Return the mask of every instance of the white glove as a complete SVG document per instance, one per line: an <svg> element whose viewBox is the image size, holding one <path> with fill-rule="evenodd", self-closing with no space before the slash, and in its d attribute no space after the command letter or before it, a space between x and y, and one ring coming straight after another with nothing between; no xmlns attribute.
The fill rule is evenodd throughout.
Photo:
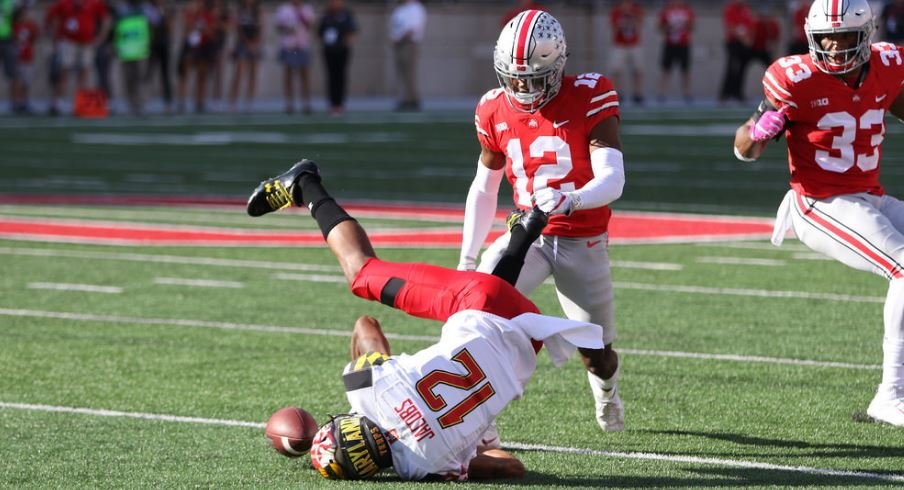
<svg viewBox="0 0 904 490"><path fill-rule="evenodd" d="M572 210L573 202L569 193L565 193L553 188L544 188L535 192L531 197L533 204L541 210L551 215L562 214L569 215Z"/></svg>
<svg viewBox="0 0 904 490"><path fill-rule="evenodd" d="M476 271L476 259L470 257L466 257L461 259L457 267L457 270L462 271Z"/></svg>

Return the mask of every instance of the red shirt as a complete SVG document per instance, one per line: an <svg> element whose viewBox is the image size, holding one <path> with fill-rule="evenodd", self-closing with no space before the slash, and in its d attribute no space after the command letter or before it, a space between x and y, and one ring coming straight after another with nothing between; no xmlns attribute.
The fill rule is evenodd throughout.
<svg viewBox="0 0 904 490"><path fill-rule="evenodd" d="M885 116L892 103L898 98L904 88L904 49L888 43L873 43L868 72L859 89L852 88L834 76L818 71L809 55L797 55L781 58L770 66L763 80L765 95L778 109L787 108L788 125L785 134L787 141L792 188L802 195L820 198L861 192L882 195L884 191L879 181L882 142L885 134Z"/></svg>
<svg viewBox="0 0 904 490"><path fill-rule="evenodd" d="M215 30L217 26L218 17L213 10L203 8L198 10L189 8L184 11L184 35L187 43L192 47L196 47L206 45L214 40Z"/></svg>
<svg viewBox="0 0 904 490"><path fill-rule="evenodd" d="M101 0L57 0L57 2L50 6L45 15L45 25L50 26L55 23L54 41L64 39L80 44L92 43L97 35L100 25L109 15L108 9Z"/></svg>
<svg viewBox="0 0 904 490"><path fill-rule="evenodd" d="M643 10L639 5L635 4L628 6L624 6L620 4L614 7L610 14L610 21L613 31L613 41L616 46L634 46L638 44L640 39L640 31L642 26Z"/></svg>
<svg viewBox="0 0 904 490"><path fill-rule="evenodd" d="M18 51L18 62L27 64L32 62L34 57L34 43L39 33L38 25L34 20L28 18L15 22L13 29Z"/></svg>
<svg viewBox="0 0 904 490"><path fill-rule="evenodd" d="M478 139L485 148L506 155L505 173L513 189L515 206L528 211L532 207L530 196L539 189L549 187L570 191L582 188L593 176L589 151L590 131L600 122L610 117L619 117L618 96L610 80L599 74L589 73L578 76L564 76L559 93L536 113L519 112L512 108L503 90L499 88L487 92L477 106L475 118ZM544 233L562 236L579 237L594 236L606 232L611 214L609 206L579 210L569 216L559 215L551 216Z"/></svg>
<svg viewBox="0 0 904 490"><path fill-rule="evenodd" d="M808 41L806 33L804 28L807 16L810 9L810 3L804 2L801 6L796 9L793 16L793 22L791 36L793 42L798 43L807 43Z"/></svg>
<svg viewBox="0 0 904 490"><path fill-rule="evenodd" d="M761 18L756 21L752 46L752 49L756 51L768 51L771 45L779 40L781 32L781 28L777 20L770 18Z"/></svg>
<svg viewBox="0 0 904 490"><path fill-rule="evenodd" d="M739 41L745 44L751 44L755 28L755 19L752 11L747 4L738 2L731 2L725 8L723 14L723 22L726 34L726 40L729 42Z"/></svg>
<svg viewBox="0 0 904 490"><path fill-rule="evenodd" d="M690 42L690 35L694 25L695 17L693 10L687 5L667 5L661 10L659 18L659 25L665 36L665 42L671 45L688 46Z"/></svg>

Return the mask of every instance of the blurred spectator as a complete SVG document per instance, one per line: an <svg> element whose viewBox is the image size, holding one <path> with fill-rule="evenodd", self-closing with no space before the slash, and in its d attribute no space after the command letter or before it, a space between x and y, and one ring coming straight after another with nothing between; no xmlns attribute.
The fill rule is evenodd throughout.
<svg viewBox="0 0 904 490"><path fill-rule="evenodd" d="M745 97L743 93L744 74L750 59L751 49L755 28L755 17L746 0L729 0L723 12L723 23L726 36L727 66L720 94L720 102L726 102L732 98L744 103Z"/></svg>
<svg viewBox="0 0 904 490"><path fill-rule="evenodd" d="M150 55L151 36L149 23L141 6L141 0L129 0L119 5L116 10L114 33L114 45L117 57L120 63L124 93L129 107L129 113L134 116L141 116L144 112L144 99L142 87L142 74L145 70L145 65Z"/></svg>
<svg viewBox="0 0 904 490"><path fill-rule="evenodd" d="M224 0L212 0L215 21L213 26L212 57L209 70L212 89L211 94L211 99L215 101L220 101L223 97L223 90L226 56L225 56L227 36L232 24L232 18Z"/></svg>
<svg viewBox="0 0 904 490"><path fill-rule="evenodd" d="M777 18L771 14L768 7L760 6L761 10L755 22L753 41L751 46L750 61L758 61L762 63L764 68L768 68L776 58L776 48L780 42L781 32L781 26Z"/></svg>
<svg viewBox="0 0 904 490"><path fill-rule="evenodd" d="M633 101L638 104L643 103L642 86L642 70L643 62L640 41L644 11L634 0L622 0L610 11L610 22L613 33L613 47L611 51L611 62L612 80L617 90L621 93L625 93L627 88L623 84L623 72L630 72Z"/></svg>
<svg viewBox="0 0 904 490"><path fill-rule="evenodd" d="M111 29L111 19L108 9L101 0L56 0L45 13L45 22L46 30L52 33L54 45L52 59L59 66L53 67L53 85L49 111L50 115L57 115L64 96L68 75L73 72L77 73L76 85L77 89L87 89L89 72L94 56L94 48L107 38Z"/></svg>
<svg viewBox="0 0 904 490"><path fill-rule="evenodd" d="M257 69L261 46L261 18L260 7L257 0L239 0L239 5L236 15L236 38L234 50L232 54L234 61L234 71L230 93L230 110L235 111L237 105L242 79L246 80L246 88L243 106L246 112L250 111L255 96Z"/></svg>
<svg viewBox="0 0 904 490"><path fill-rule="evenodd" d="M659 28L663 35L664 42L661 63L662 70L659 95L661 101L665 100L669 85L672 67L677 65L681 73L681 80L682 94L686 102L691 102L690 79L690 45L691 35L694 29L695 17L693 9L683 0L668 0L661 10L659 17Z"/></svg>
<svg viewBox="0 0 904 490"><path fill-rule="evenodd" d="M100 43L95 45L94 50L94 67L97 78L97 87L108 100L112 97L112 88L110 80L110 71L115 57L113 43L113 28L114 26L112 17L115 13L113 0L102 0L107 10L111 15L111 27L107 32L106 36L101 39Z"/></svg>
<svg viewBox="0 0 904 490"><path fill-rule="evenodd" d="M279 7L276 16L277 28L280 34L281 42L279 58L284 66L284 82L285 112L291 114L295 111L294 98L294 76L297 72L300 83L301 98L304 114L312 113L309 68L311 60L310 49L310 38L315 19L315 13L311 5L303 0L290 0Z"/></svg>
<svg viewBox="0 0 904 490"><path fill-rule="evenodd" d="M809 46L806 33L804 27L809 10L811 6L811 2L806 0L799 0L793 7L789 32L790 41L788 47L788 54L804 54L809 52Z"/></svg>
<svg viewBox="0 0 904 490"><path fill-rule="evenodd" d="M155 70L159 72L161 80L161 86L165 113L170 113L172 109L172 82L170 72L170 35L172 28L172 11L167 4L167 0L146 0L142 6L145 16L149 22L151 33L150 55L146 67L144 80L147 84L152 78Z"/></svg>
<svg viewBox="0 0 904 490"><path fill-rule="evenodd" d="M17 51L17 82L15 92L11 100L13 112L17 114L31 114L29 100L29 88L33 80L34 66L34 44L39 34L38 24L28 16L28 3L24 2L15 10L13 28Z"/></svg>
<svg viewBox="0 0 904 490"><path fill-rule="evenodd" d="M14 109L15 105L16 95L18 91L19 78L17 66L17 53L16 40L13 27L14 21L14 14L16 9L15 0L0 0L0 63L2 63L4 76L6 77L9 84L9 91L12 108Z"/></svg>
<svg viewBox="0 0 904 490"><path fill-rule="evenodd" d="M183 39L178 64L178 112L185 112L185 100L187 95L188 81L190 74L194 71L194 92L195 112L202 113L206 111L206 91L208 79L208 74L214 59L214 49L213 42L214 31L217 20L212 0L194 0L183 10Z"/></svg>
<svg viewBox="0 0 904 490"><path fill-rule="evenodd" d="M519 13L526 10L535 10L548 11L548 9L543 5L533 0L517 0L516 5L505 13L500 19L499 27L504 27L507 22L513 18Z"/></svg>
<svg viewBox="0 0 904 490"><path fill-rule="evenodd" d="M418 0L399 0L390 17L389 30L393 48L397 73L401 86L401 98L396 107L396 111L419 111L421 106L417 74L420 46L424 38L426 25L426 11L422 3Z"/></svg>
<svg viewBox="0 0 904 490"><path fill-rule="evenodd" d="M880 22L880 36L882 40L900 45L904 42L904 0L889 0L884 6L881 13Z"/></svg>
<svg viewBox="0 0 904 490"><path fill-rule="evenodd" d="M357 30L357 26L353 14L345 5L344 0L329 0L319 23L318 32L322 47L324 60L326 68L326 81L330 114L337 115L343 113L347 87L347 70L351 55L351 44Z"/></svg>

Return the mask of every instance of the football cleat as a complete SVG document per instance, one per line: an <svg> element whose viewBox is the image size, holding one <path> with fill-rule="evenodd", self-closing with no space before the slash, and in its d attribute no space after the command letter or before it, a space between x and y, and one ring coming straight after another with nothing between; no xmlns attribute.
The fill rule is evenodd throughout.
<svg viewBox="0 0 904 490"><path fill-rule="evenodd" d="M895 426L904 427L904 400L895 398L888 398L877 395L870 404L867 410L867 415L879 422L887 423Z"/></svg>
<svg viewBox="0 0 904 490"><path fill-rule="evenodd" d="M277 176L261 182L249 198L247 204L247 212L251 217L256 217L288 207L301 204L300 186L296 185L299 177L303 174L307 173L319 176L319 168L315 162L307 159L302 159L286 172Z"/></svg>
<svg viewBox="0 0 904 490"><path fill-rule="evenodd" d="M506 221L507 228L511 231L516 226L520 226L524 228L528 235L533 239L538 238L546 226L548 222L549 215L535 206L530 212L519 210L512 211Z"/></svg>
<svg viewBox="0 0 904 490"><path fill-rule="evenodd" d="M620 398L616 382L618 374L618 370L612 380L612 388L608 390L603 389L602 384L602 380L588 371L588 378L595 401L597 422L603 431L608 432L621 432L624 428L624 406Z"/></svg>

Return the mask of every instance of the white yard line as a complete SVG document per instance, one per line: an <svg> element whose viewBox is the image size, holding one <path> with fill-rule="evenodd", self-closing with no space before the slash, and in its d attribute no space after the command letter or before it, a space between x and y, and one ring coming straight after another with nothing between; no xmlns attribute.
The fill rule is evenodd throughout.
<svg viewBox="0 0 904 490"><path fill-rule="evenodd" d="M752 461L640 452L627 452L607 451L585 448L508 442L503 445L508 449L539 451L567 454L598 456L610 458L683 463L798 473L811 475L848 477L895 482L904 482L904 475L887 474L800 466L792 466ZM0 402L0 409L76 414L89 416L130 418L154 421L252 428L260 430L265 427L265 423L235 420L177 416L172 415L60 406L6 402Z"/></svg>
<svg viewBox="0 0 904 490"><path fill-rule="evenodd" d="M347 279L343 276L333 275L302 274L282 273L276 273L272 276L276 279L296 281L313 282L336 283L346 283Z"/></svg>
<svg viewBox="0 0 904 490"><path fill-rule="evenodd" d="M103 286L83 284L59 283L33 282L27 285L28 289L56 290L63 291L85 292L111 294L121 294L124 288L111 286Z"/></svg>
<svg viewBox="0 0 904 490"><path fill-rule="evenodd" d="M226 288L239 289L244 288L244 283L232 281L208 280L198 279L176 278L158 277L153 280L154 284L165 285L186 286L193 287Z"/></svg>
<svg viewBox="0 0 904 490"><path fill-rule="evenodd" d="M279 270L325 272L341 272L340 267L333 265L329 266L291 262L272 262L266 261L183 256L129 253L81 251L73 251L50 249L36 249L20 247L0 247L0 255L77 258L82 259L109 260L155 263L179 264L209 266Z"/></svg>
<svg viewBox="0 0 904 490"><path fill-rule="evenodd" d="M679 271L683 270L683 265L674 263L663 263L649 262L629 261L614 260L610 262L613 268L628 269L654 270L661 271Z"/></svg>
<svg viewBox="0 0 904 490"><path fill-rule="evenodd" d="M705 256L696 258L696 262L704 264L727 265L761 266L768 267L782 267L788 264L785 260L776 259L754 258L732 257L721 257Z"/></svg>
<svg viewBox="0 0 904 490"><path fill-rule="evenodd" d="M350 330L343 330L294 327L185 319L146 318L114 315L103 315L35 310L0 308L0 316L39 318L75 321L84 321L110 323L156 325L195 328L206 328L239 331L251 331L267 333L298 334L343 337L350 337ZM751 362L781 365L796 365L829 368L839 368L873 370L881 369L879 365L869 365L829 361L823 361L724 354L695 353L618 348L622 352L643 356L660 357L676 357L738 362ZM386 333L386 337L390 339L431 342L439 341L439 336L407 335Z"/></svg>
<svg viewBox="0 0 904 490"><path fill-rule="evenodd" d="M625 289L694 294L721 295L750 297L822 300L840 302L881 303L885 302L885 297L869 296L858 296L830 293L818 293L799 291L788 291L732 288L721 288L681 285L653 284L625 282L617 282L613 284L616 289Z"/></svg>

